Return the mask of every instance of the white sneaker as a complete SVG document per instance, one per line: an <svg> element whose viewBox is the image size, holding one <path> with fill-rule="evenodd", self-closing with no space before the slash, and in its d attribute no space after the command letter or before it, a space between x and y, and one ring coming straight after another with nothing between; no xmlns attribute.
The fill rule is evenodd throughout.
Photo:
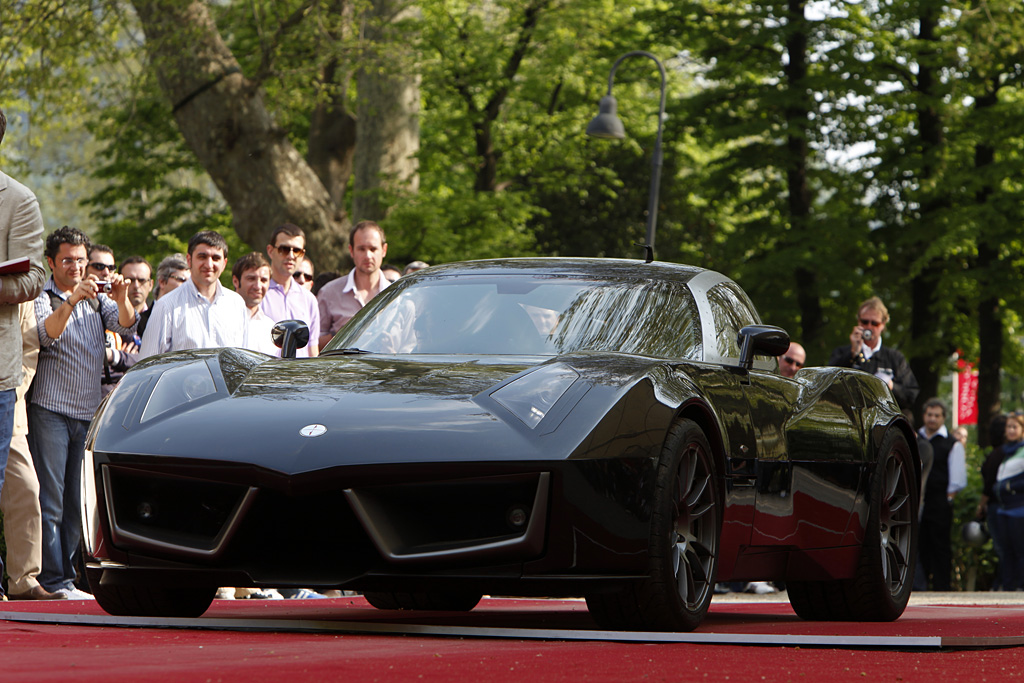
<svg viewBox="0 0 1024 683"><path fill-rule="evenodd" d="M275 600L284 599L282 595L275 589L271 588L263 588L259 589L256 589L247 596L248 599L271 599Z"/></svg>
<svg viewBox="0 0 1024 683"><path fill-rule="evenodd" d="M54 592L65 595L67 600L93 600L95 599L93 595L80 590L74 587L70 588L63 588Z"/></svg>
<svg viewBox="0 0 1024 683"><path fill-rule="evenodd" d="M776 590L772 585L767 582L750 582L747 586L745 592L750 592L761 595L777 592Z"/></svg>
<svg viewBox="0 0 1024 683"><path fill-rule="evenodd" d="M223 587L218 588L215 599L235 600L235 588L231 587Z"/></svg>

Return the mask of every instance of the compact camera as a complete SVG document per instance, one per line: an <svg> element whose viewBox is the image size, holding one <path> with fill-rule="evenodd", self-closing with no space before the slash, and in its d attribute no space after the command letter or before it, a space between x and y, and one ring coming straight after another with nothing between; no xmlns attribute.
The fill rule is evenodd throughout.
<svg viewBox="0 0 1024 683"><path fill-rule="evenodd" d="M96 283L98 290L98 292L109 293L112 291L112 285L110 282L98 281Z"/></svg>
<svg viewBox="0 0 1024 683"><path fill-rule="evenodd" d="M862 341L868 342L872 339L873 335L872 330L865 328L862 331Z"/></svg>

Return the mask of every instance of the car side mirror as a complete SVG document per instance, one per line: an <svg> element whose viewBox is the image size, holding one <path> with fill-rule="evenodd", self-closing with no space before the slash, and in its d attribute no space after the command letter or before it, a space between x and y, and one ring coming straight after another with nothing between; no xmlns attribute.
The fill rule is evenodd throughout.
<svg viewBox="0 0 1024 683"><path fill-rule="evenodd" d="M788 350L790 343L790 337L786 331L777 327L765 325L748 325L739 330L738 339L740 346L739 364L741 368L749 370L753 367L753 359L755 355L778 356L783 354Z"/></svg>
<svg viewBox="0 0 1024 683"><path fill-rule="evenodd" d="M272 339L274 344L282 350L282 358L295 358L297 349L305 346L309 343L310 333L308 326L301 320L284 320L276 324L272 331Z"/></svg>

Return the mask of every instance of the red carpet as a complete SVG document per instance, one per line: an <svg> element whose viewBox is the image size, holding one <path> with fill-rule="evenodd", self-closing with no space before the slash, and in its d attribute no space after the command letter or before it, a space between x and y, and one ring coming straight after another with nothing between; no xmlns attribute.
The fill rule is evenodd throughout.
<svg viewBox="0 0 1024 683"><path fill-rule="evenodd" d="M726 603L715 605L697 636L717 639L754 636L761 642L796 636L817 640L826 647L679 643L604 642L587 640L536 640L513 635L495 638L383 635L136 628L16 622L19 614L36 619L47 613L97 618L104 614L93 602L0 604L0 681L113 680L182 681L276 681L295 674L306 680L386 681L391 680L446 681L456 679L491 681L750 680L779 681L816 679L906 681L1003 681L1024 677L1019 648L964 650L955 648L1024 642L1024 607L911 606L900 621L884 624L819 623L799 621L786 603ZM235 619L264 626L278 621L410 630L420 627L581 631L596 630L581 601L487 599L471 613L461 615L378 612L357 597L329 601L219 601L198 623ZM835 638L930 638L932 645L899 648L834 646L826 641Z"/></svg>

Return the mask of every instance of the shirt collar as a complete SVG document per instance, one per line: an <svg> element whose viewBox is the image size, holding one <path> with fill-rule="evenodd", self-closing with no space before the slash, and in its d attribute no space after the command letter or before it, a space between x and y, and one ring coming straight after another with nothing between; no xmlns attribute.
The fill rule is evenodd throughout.
<svg viewBox="0 0 1024 683"><path fill-rule="evenodd" d="M207 300L205 296L200 293L191 277L190 277L179 287L187 287L191 298L198 298L211 304L215 302L223 295L224 289L218 278L215 284L215 293L212 300Z"/></svg>
<svg viewBox="0 0 1024 683"><path fill-rule="evenodd" d="M878 346L873 349L866 344L862 344L862 351L866 360L870 358L877 353L882 349L883 343L881 336L879 334L878 342Z"/></svg>
<svg viewBox="0 0 1024 683"><path fill-rule="evenodd" d="M355 280L355 274L356 270L354 267L345 277L345 283L342 289L342 293L355 290L356 289ZM377 291L373 293L375 294L379 293L388 287L391 283L380 271Z"/></svg>
<svg viewBox="0 0 1024 683"><path fill-rule="evenodd" d="M936 436L940 436L944 438L948 437L948 432L946 426L942 425L935 433L930 436L929 437L927 433L926 428L922 426L919 430L919 434L927 439L935 438Z"/></svg>
<svg viewBox="0 0 1024 683"><path fill-rule="evenodd" d="M355 267L345 276L345 282L342 289L342 293L344 293L355 289Z"/></svg>

